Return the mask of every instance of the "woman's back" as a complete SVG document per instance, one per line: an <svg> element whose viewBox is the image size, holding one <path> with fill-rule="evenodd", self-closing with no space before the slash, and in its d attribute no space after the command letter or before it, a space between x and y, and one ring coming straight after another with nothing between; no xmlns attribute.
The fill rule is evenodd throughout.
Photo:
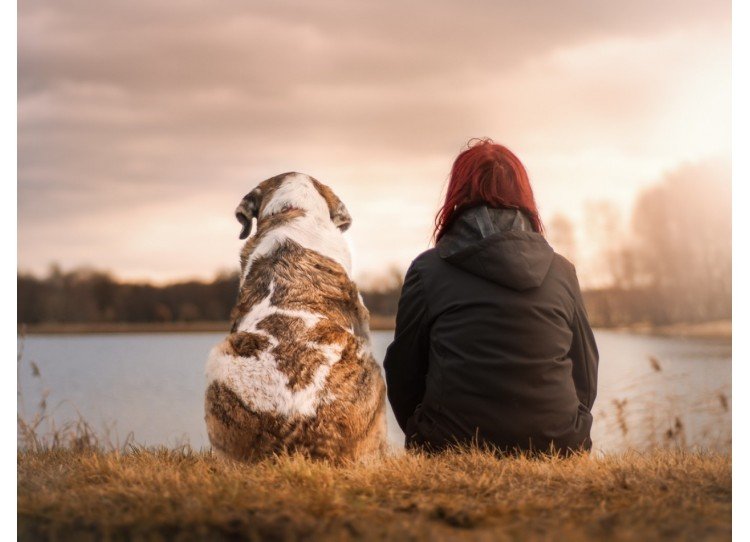
<svg viewBox="0 0 750 542"><path fill-rule="evenodd" d="M593 336L589 328L573 266L553 251L541 235L534 231L527 217L518 209L495 209L480 205L463 210L444 233L436 246L417 257L407 273L398 312L396 336L384 359L390 399L398 421L407 434L407 443L440 448L455 442L476 441L506 448L546 450L551 446L564 450L590 447L591 408L596 392L596 373L598 357Z"/></svg>

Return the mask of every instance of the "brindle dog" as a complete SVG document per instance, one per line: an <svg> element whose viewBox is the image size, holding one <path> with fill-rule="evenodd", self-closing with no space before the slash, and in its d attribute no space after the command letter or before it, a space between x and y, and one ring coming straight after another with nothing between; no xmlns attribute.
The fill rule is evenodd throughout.
<svg viewBox="0 0 750 542"><path fill-rule="evenodd" d="M240 251L241 279L238 300L231 314L231 333L212 350L206 368L208 386L205 397L206 422L211 445L219 454L240 460L256 460L273 454L298 452L310 457L335 461L356 460L377 455L385 450L385 385L370 349L369 314L350 275L350 254L342 234L352 222L346 208L329 187L306 175L288 172L262 182L242 200L235 213L242 226L241 240L249 237L253 219L257 219L257 230Z"/></svg>

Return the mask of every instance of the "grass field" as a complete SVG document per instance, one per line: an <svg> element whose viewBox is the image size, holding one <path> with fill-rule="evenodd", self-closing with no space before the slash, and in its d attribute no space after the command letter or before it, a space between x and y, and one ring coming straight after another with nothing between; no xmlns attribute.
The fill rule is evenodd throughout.
<svg viewBox="0 0 750 542"><path fill-rule="evenodd" d="M478 451L429 456L402 454L364 465L334 466L297 457L283 457L253 465L225 462L205 452L136 449L127 453L59 448L18 453L18 515L19 539L114 539L178 540L182 539L315 540L675 540L729 540L731 536L731 458L725 455L664 451L597 458L584 456L567 459L500 458Z"/></svg>

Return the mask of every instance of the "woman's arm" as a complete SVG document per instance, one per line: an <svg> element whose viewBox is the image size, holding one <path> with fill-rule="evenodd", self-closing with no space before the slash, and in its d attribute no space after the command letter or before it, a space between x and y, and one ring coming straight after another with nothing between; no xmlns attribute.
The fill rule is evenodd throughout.
<svg viewBox="0 0 750 542"><path fill-rule="evenodd" d="M384 364L388 393L388 397L399 425L404 431L408 419L422 400L425 390L425 379L428 367L429 321L423 287L419 273L412 264L407 272L399 301L394 339L386 353Z"/></svg>
<svg viewBox="0 0 750 542"><path fill-rule="evenodd" d="M573 363L572 375L579 400L591 411L597 392L598 367L599 355L593 332L590 326L578 283L577 277L575 277L575 289L574 293L575 309L572 325L573 338L569 355Z"/></svg>

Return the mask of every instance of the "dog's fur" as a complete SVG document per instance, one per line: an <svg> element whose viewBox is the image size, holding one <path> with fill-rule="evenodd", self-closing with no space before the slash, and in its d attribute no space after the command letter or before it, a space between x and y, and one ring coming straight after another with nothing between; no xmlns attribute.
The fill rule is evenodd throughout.
<svg viewBox="0 0 750 542"><path fill-rule="evenodd" d="M347 210L331 189L305 174L285 173L262 182L242 200L235 213L242 226L241 240L250 234L253 218L257 218L257 230L240 251L241 271L239 299L233 310L231 333L212 350L206 368L208 380L205 403L207 429L213 449L223 455L242 460L254 460L280 452L299 452L311 457L336 461L360 459L376 455L385 449L385 387L380 370L370 351L369 316L350 274L350 254L342 233L352 223Z"/></svg>

